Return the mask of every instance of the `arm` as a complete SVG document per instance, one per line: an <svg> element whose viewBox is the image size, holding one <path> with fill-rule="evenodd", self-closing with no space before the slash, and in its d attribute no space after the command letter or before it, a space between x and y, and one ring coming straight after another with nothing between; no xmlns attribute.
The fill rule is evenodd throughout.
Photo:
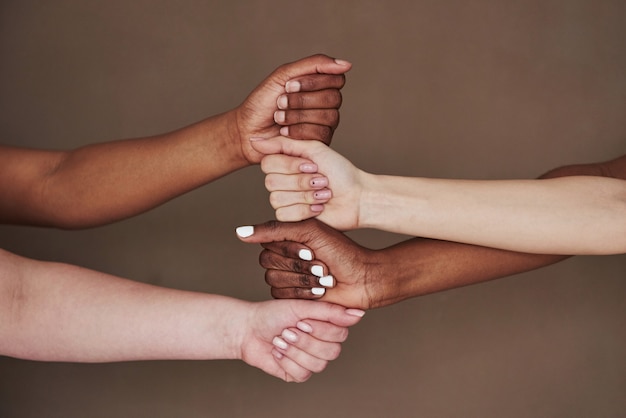
<svg viewBox="0 0 626 418"><path fill-rule="evenodd" d="M239 107L181 129L161 135L96 144L70 151L46 151L0 146L0 222L76 228L99 225L136 215L242 167L260 162L261 155L251 148L248 138L257 135L276 135L280 132L293 138L318 139L328 144L339 121L338 109L341 104L340 90L345 82L344 73L350 69L350 63L318 55L279 67L253 91Z"/></svg>
<svg viewBox="0 0 626 418"><path fill-rule="evenodd" d="M268 175L266 183L272 194L270 198L280 220L298 220L317 215L320 220L340 229L371 228L412 235L534 253L583 254L608 254L626 252L626 181L607 177L583 176L538 180L471 181L374 175L359 170L333 150L310 141L295 141L284 138L277 138L267 141L253 141L253 146L268 153L279 152L285 154L263 162L262 167ZM326 178L317 180L316 173L301 173L306 166L305 159L309 159ZM328 189L314 189L309 179L321 184L329 184Z"/></svg>
<svg viewBox="0 0 626 418"><path fill-rule="evenodd" d="M329 360L336 358L340 351L340 343L347 337L347 327L359 321L363 311L355 311L329 304L316 304L306 301L275 301L252 303L225 297L156 287L65 264L33 261L0 250L0 354L32 360L94 362L160 359L240 359L286 381L304 381L314 372L322 371Z"/></svg>
<svg viewBox="0 0 626 418"><path fill-rule="evenodd" d="M255 226L252 234L247 237L240 237L244 242L261 243L265 249L261 252L260 263L266 270L266 279L275 298L293 298L316 299L366 309L382 307L410 298L439 291L470 285L536 269L564 260L569 256L532 254L508 251L453 242L414 238L381 250L371 250L358 245L343 234L315 219L299 222L284 223L275 221ZM585 175L626 179L626 156L608 162L561 167L544 174L542 178ZM320 276L332 275L334 287L326 289L322 296L314 294L310 289L323 287L320 283ZM312 266L321 271L319 275L312 274Z"/></svg>

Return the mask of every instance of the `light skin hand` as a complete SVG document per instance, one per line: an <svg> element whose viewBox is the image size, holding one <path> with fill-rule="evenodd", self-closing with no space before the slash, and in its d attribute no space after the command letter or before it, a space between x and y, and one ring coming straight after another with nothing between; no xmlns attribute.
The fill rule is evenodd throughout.
<svg viewBox="0 0 626 418"><path fill-rule="evenodd" d="M360 320L363 312L334 305L293 300L253 303L222 296L163 288L141 283L70 265L31 260L0 250L0 354L23 359L48 361L98 362L162 359L240 359L286 381L305 381L312 373L322 371L329 361L337 357L348 334L347 328Z"/></svg>
<svg viewBox="0 0 626 418"><path fill-rule="evenodd" d="M276 211L276 218L281 221L299 221L316 216L322 221L339 230L351 230L359 227L361 201L370 175L355 167L352 163L332 149L314 141L296 141L283 137L275 137L270 139L252 138L251 144L257 151L266 154L261 163L261 167L266 176L265 184L270 193L270 203Z"/></svg>
<svg viewBox="0 0 626 418"><path fill-rule="evenodd" d="M308 301L285 300L255 303L254 309L249 311L248 319L250 324L243 328L249 331L242 341L241 358L247 363L288 382L302 382L308 380L313 373L318 373L324 370L329 362L337 358L341 350L341 343L345 341L348 335L348 327L359 322L364 312L360 310L348 309L332 304L322 304L319 308L315 304ZM283 302L283 305L278 305L274 302Z"/></svg>
<svg viewBox="0 0 626 418"><path fill-rule="evenodd" d="M274 221L254 227L254 234L241 239L246 242L261 243L264 248L260 257L260 263L266 270L266 280L271 287L272 297L279 298L319 299L363 309L382 307L413 297L474 284L540 268L563 260L569 257L565 255L543 255L508 251L453 242L414 238L380 250L369 250L355 243L347 237L315 219L288 224ZM540 178L553 178L567 176L598 176L626 179L626 155L608 162L565 166L549 171ZM313 265L323 266L323 275L333 275L335 288L327 288L323 296L313 294L311 289L320 286L318 277L310 272ZM310 255L305 261L300 257L301 253Z"/></svg>

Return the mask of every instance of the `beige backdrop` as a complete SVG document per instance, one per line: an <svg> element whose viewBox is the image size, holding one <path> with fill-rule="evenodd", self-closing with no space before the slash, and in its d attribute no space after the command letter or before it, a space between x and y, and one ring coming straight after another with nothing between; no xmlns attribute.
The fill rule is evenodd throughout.
<svg viewBox="0 0 626 418"><path fill-rule="evenodd" d="M428 1L63 1L45 2L4 0L0 5L0 126L2 143L49 148L71 148L94 142L168 131L238 105L252 88L278 65L319 51L354 62L345 88L342 122L332 145L362 168L379 173L464 178L529 178L560 164L604 160L626 151L626 3L620 0ZM626 411L626 255L607 257L579 257L542 270L471 287L434 294L368 313L365 321L354 328L340 358L305 384L286 384L240 362L144 362L94 365L37 363L0 357L0 417L571 417L618 417ZM258 247L241 244L234 236L234 227L272 218L259 167L251 167L133 219L110 226L77 232L0 226L0 247L26 256L73 263L146 282L261 301L269 295L257 262ZM351 235L366 246L382 247L405 238L384 233L360 232Z"/></svg>

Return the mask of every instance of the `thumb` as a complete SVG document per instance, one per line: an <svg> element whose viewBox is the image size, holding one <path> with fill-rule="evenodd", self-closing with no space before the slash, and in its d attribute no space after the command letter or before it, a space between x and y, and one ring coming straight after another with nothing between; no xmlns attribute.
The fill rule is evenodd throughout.
<svg viewBox="0 0 626 418"><path fill-rule="evenodd" d="M335 59L323 54L312 55L294 62L285 64L277 68L271 76L277 82L282 85L287 81L293 78L310 74L343 74L351 69L352 64L344 60L339 59Z"/></svg>
<svg viewBox="0 0 626 418"><path fill-rule="evenodd" d="M255 225L243 226L236 228L236 234L241 241L249 243L264 243L285 241L304 242L310 240L310 229L305 226L306 221L302 222L291 222L269 221L264 223Z"/></svg>

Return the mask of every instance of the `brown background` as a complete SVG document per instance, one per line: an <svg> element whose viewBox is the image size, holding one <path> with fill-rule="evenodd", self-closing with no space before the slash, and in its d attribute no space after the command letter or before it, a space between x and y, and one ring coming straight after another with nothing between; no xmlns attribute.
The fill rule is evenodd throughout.
<svg viewBox="0 0 626 418"><path fill-rule="evenodd" d="M390 174L470 178L529 178L561 164L604 160L626 152L626 3L622 1L335 1L68 1L40 2L3 0L0 6L0 127L2 143L51 148L71 148L98 141L160 133L236 106L276 66L319 51L353 61L334 147L365 170ZM340 358L306 384L285 384L239 362L144 362L92 365L39 363L0 358L0 417L416 417L618 417L626 411L626 255L606 257L579 257L543 270L419 298L368 313L366 320L353 329ZM234 227L272 218L259 167L251 167L135 218L111 226L76 232L1 226L0 247L31 257L74 263L145 282L258 300L269 297L256 260L259 248L242 244L234 237ZM351 235L369 247L383 247L404 237L362 230Z"/></svg>

